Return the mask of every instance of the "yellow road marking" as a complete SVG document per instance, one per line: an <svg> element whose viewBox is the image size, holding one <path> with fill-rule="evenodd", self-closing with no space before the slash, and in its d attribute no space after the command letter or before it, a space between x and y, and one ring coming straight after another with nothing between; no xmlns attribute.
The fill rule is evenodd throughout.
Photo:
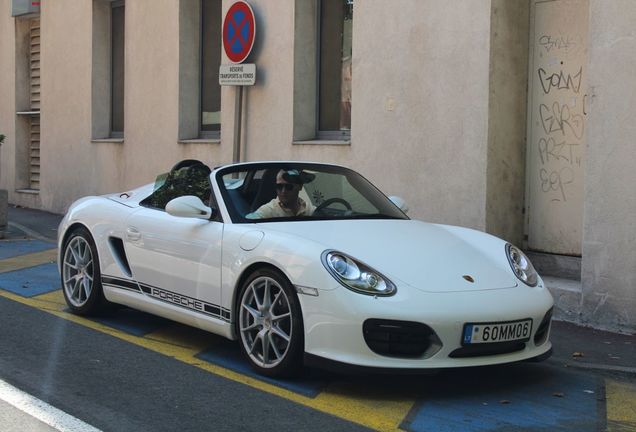
<svg viewBox="0 0 636 432"><path fill-rule="evenodd" d="M605 383L606 393L606 401L607 421L608 431L613 432L619 432L636 431L636 386L618 382L613 380L607 379Z"/></svg>
<svg viewBox="0 0 636 432"><path fill-rule="evenodd" d="M219 337L210 333L195 328L180 324L175 323L169 325L154 332L145 335L146 339L156 341L172 347L170 351L171 357L174 350L193 356L212 346Z"/></svg>
<svg viewBox="0 0 636 432"><path fill-rule="evenodd" d="M393 394L385 389L374 385L360 384L353 386L349 382L346 386L342 383L334 383L316 397L314 403L320 406L322 411L336 413L339 417L347 419L353 422L360 422L360 418L365 420L365 425L377 430L388 431L399 430L399 426L411 409L415 402L414 398L407 398L397 392Z"/></svg>
<svg viewBox="0 0 636 432"><path fill-rule="evenodd" d="M38 295L36 298L38 300L51 302L56 303L60 305L64 305L65 303L64 297L61 289L60 289L53 291L43 294Z"/></svg>
<svg viewBox="0 0 636 432"><path fill-rule="evenodd" d="M16 302L40 309L59 317L162 354L220 376L251 387L364 426L381 431L399 431L399 425L415 402L415 398L404 398L404 396L392 395L371 386L354 386L334 383L314 399L199 359L193 356L205 348L210 347L210 343L203 344L207 336L207 342L213 341L216 336L209 334L197 334L198 330L188 327L170 326L142 337L135 336L102 324L65 311L66 307L61 290L29 298L22 297L13 293L0 290L0 295Z"/></svg>
<svg viewBox="0 0 636 432"><path fill-rule="evenodd" d="M5 272L19 270L47 263L55 262L57 258L57 249L51 249L43 251L0 260L0 273Z"/></svg>

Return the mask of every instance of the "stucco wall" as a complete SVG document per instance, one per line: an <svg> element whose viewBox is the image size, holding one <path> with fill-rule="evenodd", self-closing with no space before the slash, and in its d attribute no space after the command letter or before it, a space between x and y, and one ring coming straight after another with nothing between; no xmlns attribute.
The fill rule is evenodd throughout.
<svg viewBox="0 0 636 432"><path fill-rule="evenodd" d="M486 221L486 231L522 247L524 217L523 213L524 201L526 149L525 135L526 137L528 66L529 5L528 0L493 0L491 9L490 52L490 85L488 151Z"/></svg>
<svg viewBox="0 0 636 432"><path fill-rule="evenodd" d="M488 101L490 18L490 1L471 2L455 1L444 2L415 0L401 1L399 8L380 0L357 4L354 17L352 150L351 164L367 175L386 192L403 196L412 209L411 216L425 220L485 229L485 219L488 119Z"/></svg>
<svg viewBox="0 0 636 432"><path fill-rule="evenodd" d="M486 154L488 119L488 69L490 2L479 2L404 0L397 6L381 0L369 0L356 3L353 22L352 140L350 146L298 145L292 147L291 156L298 159L334 161L352 166L388 193L402 196L411 207L410 216L430 221L450 223L485 229Z"/></svg>
<svg viewBox="0 0 636 432"><path fill-rule="evenodd" d="M636 331L636 234L636 169L636 149L634 141L636 134L636 83L633 72L636 68L636 36L634 24L636 20L636 8L631 0L618 0L610 2L602 0L591 0L589 86L591 103L588 124L588 157L586 170L582 276L583 292L583 319L590 324L628 331Z"/></svg>
<svg viewBox="0 0 636 432"><path fill-rule="evenodd" d="M40 144L41 164L41 195L44 208L61 212L70 199L88 191L92 194L99 193L107 187L117 185L112 180L113 160L91 144L91 116L90 106L91 84L91 56L92 2L83 1L61 0L54 3L43 3L41 18L41 140ZM96 160L104 161L98 164Z"/></svg>

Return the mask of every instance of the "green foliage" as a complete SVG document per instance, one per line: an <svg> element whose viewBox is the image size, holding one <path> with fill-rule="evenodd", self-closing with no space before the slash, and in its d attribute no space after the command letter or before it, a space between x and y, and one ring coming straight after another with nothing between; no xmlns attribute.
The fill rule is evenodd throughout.
<svg viewBox="0 0 636 432"><path fill-rule="evenodd" d="M207 206L209 202L211 191L210 178L209 180L210 169L206 166L202 164L182 168L170 172L162 183L163 178L158 178L155 184L156 190L145 200L145 204L150 205L151 207L163 209L169 201L177 197L189 195L198 196Z"/></svg>
<svg viewBox="0 0 636 432"><path fill-rule="evenodd" d="M0 144L2 144L4 142L5 136L4 134L0 134Z"/></svg>

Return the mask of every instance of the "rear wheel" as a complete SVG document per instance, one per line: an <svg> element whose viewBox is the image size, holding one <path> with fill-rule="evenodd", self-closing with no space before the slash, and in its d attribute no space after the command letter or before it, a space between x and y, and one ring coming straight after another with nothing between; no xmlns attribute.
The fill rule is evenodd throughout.
<svg viewBox="0 0 636 432"><path fill-rule="evenodd" d="M255 370L262 374L270 376L289 376L297 372L301 365L301 358L304 346L303 326L300 305L292 286L284 276L270 269L262 269L252 274L242 287L239 299L238 324L242 352Z"/></svg>
<svg viewBox="0 0 636 432"><path fill-rule="evenodd" d="M61 279L65 300L72 312L82 315L88 315L96 313L104 309L107 303L104 297L101 282L101 275L96 247L89 232L84 228L76 228L63 244L63 257L61 269Z"/></svg>

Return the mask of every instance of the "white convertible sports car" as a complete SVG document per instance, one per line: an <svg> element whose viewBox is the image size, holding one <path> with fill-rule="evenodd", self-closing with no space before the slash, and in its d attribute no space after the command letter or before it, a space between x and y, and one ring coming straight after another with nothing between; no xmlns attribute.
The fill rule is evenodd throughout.
<svg viewBox="0 0 636 432"><path fill-rule="evenodd" d="M71 206L59 229L59 266L64 295L70 309L77 314L92 314L115 302L238 340L243 354L258 372L272 376L290 374L305 362L314 365L389 369L395 371L487 365L546 358L552 352L549 337L553 298L523 252L505 241L471 229L427 223L407 218L404 201L396 197L388 198L358 173L341 166L296 162L259 162L222 166L212 170L199 161L184 160L152 184L122 193L80 199Z"/></svg>

